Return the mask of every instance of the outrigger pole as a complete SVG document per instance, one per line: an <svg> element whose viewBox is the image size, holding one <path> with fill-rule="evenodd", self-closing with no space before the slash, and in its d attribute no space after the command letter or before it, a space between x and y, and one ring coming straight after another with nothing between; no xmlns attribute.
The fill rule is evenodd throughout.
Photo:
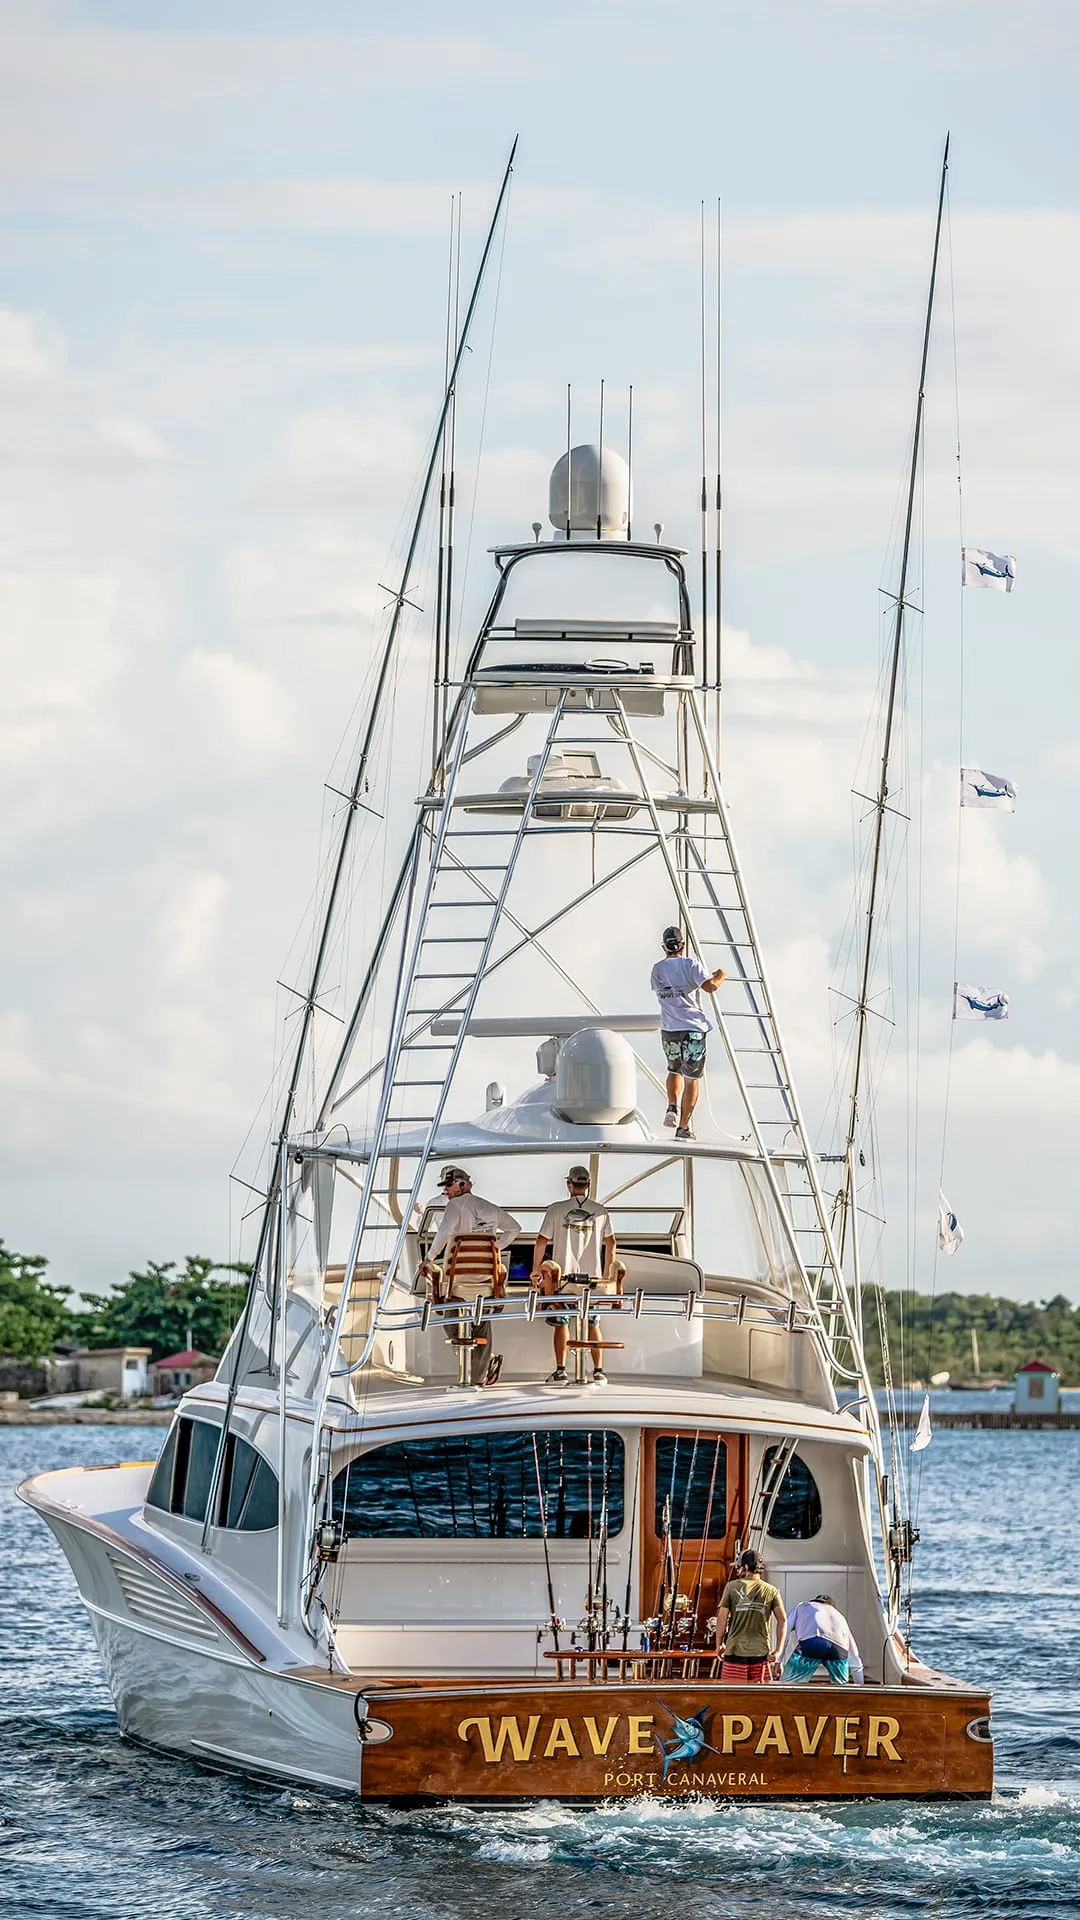
<svg viewBox="0 0 1080 1920"><path fill-rule="evenodd" d="M854 1226L854 1169L860 1121L860 1105L866 1066L870 981L886 819L890 800L889 775L903 638L914 507L923 424L927 367L948 168L949 138L947 134L943 154L931 270L924 328L898 590L896 598L883 745L876 798L871 861L856 1012L855 1050L845 1139L842 1156L844 1172L837 1196L838 1225L837 1246L842 1265L849 1232Z"/></svg>
<svg viewBox="0 0 1080 1920"><path fill-rule="evenodd" d="M518 140L514 137L445 386L392 614L345 813L302 1016L276 1144L278 1149L288 1136L319 995L340 893L343 885L356 815L362 810L365 781L397 641L411 573L416 558L435 474L444 448L447 423L456 398L456 384L511 181ZM276 1207L284 1205L284 1192L279 1187L280 1151L266 1200L247 1298L240 1326L225 1412L207 1502L200 1545L206 1552L239 1382L241 1360ZM384 925L380 945L390 930ZM401 899L401 879L395 897ZM284 1272L277 1283L285 1286Z"/></svg>

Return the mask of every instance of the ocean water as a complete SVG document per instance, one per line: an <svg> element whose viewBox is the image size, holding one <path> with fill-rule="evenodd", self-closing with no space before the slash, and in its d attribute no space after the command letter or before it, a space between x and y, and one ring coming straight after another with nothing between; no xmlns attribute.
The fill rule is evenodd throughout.
<svg viewBox="0 0 1080 1920"><path fill-rule="evenodd" d="M582 1811L548 1803L512 1812L366 1810L338 1796L263 1788L130 1747L119 1739L87 1622L63 1558L41 1523L12 1497L17 1479L50 1466L147 1458L164 1437L154 1428L0 1428L0 1916L42 1916L44 1920L382 1920L552 1920L632 1920L663 1913L675 1920L900 1920L918 1914L945 1920L1057 1920L1080 1914L1080 1647L1075 1512L1080 1475L1080 1433L942 1432L921 1459L915 1645L934 1665L993 1686L998 1788L992 1802L779 1805L635 1803Z"/></svg>

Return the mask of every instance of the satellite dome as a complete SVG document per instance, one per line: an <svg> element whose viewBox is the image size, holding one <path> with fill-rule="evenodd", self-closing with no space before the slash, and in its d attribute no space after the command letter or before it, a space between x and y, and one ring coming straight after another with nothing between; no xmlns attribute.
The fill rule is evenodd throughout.
<svg viewBox="0 0 1080 1920"><path fill-rule="evenodd" d="M597 537L598 524L600 537L625 536L629 527L631 509L630 472L625 460L611 448L582 444L561 456L552 470L549 486L549 516L552 526L561 534L569 532Z"/></svg>

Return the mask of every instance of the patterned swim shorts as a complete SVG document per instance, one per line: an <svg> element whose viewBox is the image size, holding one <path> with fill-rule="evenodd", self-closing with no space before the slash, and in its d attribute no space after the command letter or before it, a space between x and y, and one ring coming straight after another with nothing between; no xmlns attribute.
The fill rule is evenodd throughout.
<svg viewBox="0 0 1080 1920"><path fill-rule="evenodd" d="M704 1071L706 1051L706 1034L699 1031L664 1031L661 1036L668 1071L690 1079L699 1079Z"/></svg>

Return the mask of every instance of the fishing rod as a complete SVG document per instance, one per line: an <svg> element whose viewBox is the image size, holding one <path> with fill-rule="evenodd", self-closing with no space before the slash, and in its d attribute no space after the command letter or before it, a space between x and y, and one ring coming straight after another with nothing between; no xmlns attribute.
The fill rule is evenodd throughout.
<svg viewBox="0 0 1080 1920"><path fill-rule="evenodd" d="M594 1616L593 1528L592 1519L592 1439L591 1432L586 1435L587 1516L588 1555L587 1570L586 1615L588 1647L590 1651L594 1650L595 1635Z"/></svg>
<svg viewBox="0 0 1080 1920"><path fill-rule="evenodd" d="M681 1515L677 1561L675 1566L674 1587L668 1633L668 1649L674 1646L681 1574L688 1518L693 1489L693 1481L701 1430L695 1430L689 1469L685 1485Z"/></svg>
<svg viewBox="0 0 1080 1920"><path fill-rule="evenodd" d="M636 1448L632 1500L630 1535L627 1552L627 1569L622 1628L622 1651L628 1651L628 1640L631 1616L633 1560L637 1523L639 1478L642 1448L642 1434L639 1428Z"/></svg>
<svg viewBox="0 0 1080 1920"><path fill-rule="evenodd" d="M608 1628L608 1564L607 1560L608 1540L608 1505L605 1475L605 1488L601 1505L598 1557L598 1580L600 1587L600 1633L603 1651L607 1650L609 1637Z"/></svg>
<svg viewBox="0 0 1080 1920"><path fill-rule="evenodd" d="M559 1652L559 1626L550 1557L546 1511L546 1503L540 1471L536 1434L532 1433L532 1445L540 1516L550 1622L555 1653Z"/></svg>
<svg viewBox="0 0 1080 1920"><path fill-rule="evenodd" d="M693 1631L696 1635L707 1548L709 1538L720 1454L726 1443L717 1435L715 1441L713 1462L692 1599L691 1616Z"/></svg>

